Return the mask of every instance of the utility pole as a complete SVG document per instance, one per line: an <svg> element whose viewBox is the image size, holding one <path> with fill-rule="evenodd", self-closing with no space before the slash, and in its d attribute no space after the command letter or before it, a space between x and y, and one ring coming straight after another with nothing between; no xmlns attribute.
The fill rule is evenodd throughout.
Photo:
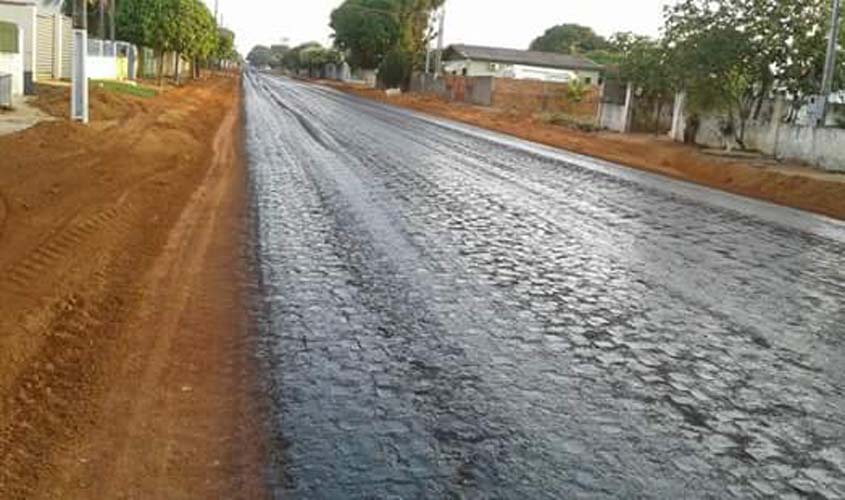
<svg viewBox="0 0 845 500"><path fill-rule="evenodd" d="M833 0L831 26L827 50L824 73L822 82L821 95L823 102L823 109L819 126L824 126L829 108L829 99L833 89L833 81L835 73L836 63L836 54L838 43L840 23L841 0Z"/></svg>
<svg viewBox="0 0 845 500"><path fill-rule="evenodd" d="M435 74L440 75L442 74L442 62L444 43L445 22L446 10L445 1L440 15L438 39L438 44L437 55L435 59Z"/></svg>
<svg viewBox="0 0 845 500"><path fill-rule="evenodd" d="M221 24L218 16L219 14L219 0L215 0L214 15L215 21L219 24Z"/></svg>
<svg viewBox="0 0 845 500"><path fill-rule="evenodd" d="M73 49L72 72L71 107L71 120L87 123L89 119L88 102L88 83L86 63L87 55L87 21L88 17L87 6L87 0L73 0Z"/></svg>

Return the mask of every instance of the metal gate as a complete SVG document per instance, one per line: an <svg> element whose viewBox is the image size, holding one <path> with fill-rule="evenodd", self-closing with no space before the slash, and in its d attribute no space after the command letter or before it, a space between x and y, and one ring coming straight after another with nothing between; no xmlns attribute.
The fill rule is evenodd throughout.
<svg viewBox="0 0 845 500"><path fill-rule="evenodd" d="M54 20L54 16L50 15L37 15L37 22L36 59L36 80L50 79L54 77L53 73L55 52L55 40L54 35L55 31Z"/></svg>

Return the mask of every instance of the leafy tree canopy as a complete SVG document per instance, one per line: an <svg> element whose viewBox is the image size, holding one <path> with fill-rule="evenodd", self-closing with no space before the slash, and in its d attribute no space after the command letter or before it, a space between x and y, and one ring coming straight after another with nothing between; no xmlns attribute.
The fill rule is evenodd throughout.
<svg viewBox="0 0 845 500"><path fill-rule="evenodd" d="M348 0L332 12L330 25L335 32L334 37L335 46L340 50L348 52L350 65L367 69L376 69L386 53L398 43L400 35L399 18L395 15L397 2L393 0Z"/></svg>
<svg viewBox="0 0 845 500"><path fill-rule="evenodd" d="M262 45L257 45L251 49L246 58L253 66L269 66L273 60L273 56L269 47Z"/></svg>
<svg viewBox="0 0 845 500"><path fill-rule="evenodd" d="M376 68L388 52L397 49L407 53L414 65L419 65L424 58L427 43L436 35L430 22L432 13L443 4L445 0L347 0L331 15L331 25L334 30L335 45L338 49L347 52L352 65L369 69Z"/></svg>
<svg viewBox="0 0 845 500"><path fill-rule="evenodd" d="M537 38L531 43L530 50L568 54L584 54L590 52L610 49L610 45L605 38L595 33L592 28L576 24L569 23L555 26L550 28L541 36Z"/></svg>

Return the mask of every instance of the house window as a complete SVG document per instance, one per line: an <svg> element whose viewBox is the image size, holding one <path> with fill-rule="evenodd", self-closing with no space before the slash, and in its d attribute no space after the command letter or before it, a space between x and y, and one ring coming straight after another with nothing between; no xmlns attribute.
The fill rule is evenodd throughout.
<svg viewBox="0 0 845 500"><path fill-rule="evenodd" d="M467 76L468 74L468 68L464 67L462 70L462 76Z"/></svg>
<svg viewBox="0 0 845 500"><path fill-rule="evenodd" d="M4 22L0 22L0 52L11 53L19 53L20 49L18 45L18 29L16 24Z"/></svg>
<svg viewBox="0 0 845 500"><path fill-rule="evenodd" d="M585 77L585 84L589 85L593 82L592 81L591 77Z"/></svg>

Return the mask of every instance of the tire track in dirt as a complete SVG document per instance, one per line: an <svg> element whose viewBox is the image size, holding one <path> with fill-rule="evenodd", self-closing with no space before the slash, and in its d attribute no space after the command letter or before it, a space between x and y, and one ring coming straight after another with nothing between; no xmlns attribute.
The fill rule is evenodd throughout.
<svg viewBox="0 0 845 500"><path fill-rule="evenodd" d="M4 234L7 216L8 208L8 204L4 195L1 191L0 194L0 240L2 240Z"/></svg>
<svg viewBox="0 0 845 500"><path fill-rule="evenodd" d="M119 408L107 406L111 394L126 395L131 390L140 390L136 376L161 356L188 356L207 348L205 339L198 339L190 351L150 350L165 335L179 338L180 315L168 331L160 328L158 319L138 312L165 310L173 296L196 300L196 289L209 293L232 282L193 280L194 289L179 279L185 269L174 263L165 282L155 283L144 277L174 250L166 245L171 231L192 194L210 174L211 141L226 111L233 109L234 82L215 82L177 91L151 106L147 113L131 117L109 131L110 141L95 142L96 162L80 155L56 167L44 159L44 150L38 150L32 164L0 171L0 185L11 188L3 193L27 205L13 224L15 238L0 242L6 266L0 269L0 494L4 498L89 498L92 484L118 489L125 481L111 482L100 472L114 466L108 461L93 471L80 461L79 451L99 446L99 456L116 456L117 450L133 451L129 434L155 417L132 412L172 413L175 409L157 407L156 387L143 386L149 404L122 413L127 422L113 422ZM225 425L234 412L248 414L246 393L213 404L197 405ZM193 491L202 483L178 477L151 478L149 470L123 469L129 485L139 478L162 486L167 480L174 491ZM240 334L239 324L218 318L220 325L228 325L208 355L224 365L228 352L228 335ZM38 203L38 195L57 182L53 175L68 177L62 193ZM43 165L47 167L33 173L44 179L22 187L15 175L29 183L28 172ZM84 141L90 130L68 125L73 140ZM206 225L207 214L194 212L189 227ZM236 393L248 380L234 378L227 389ZM241 310L236 299L225 309L234 319ZM109 429L108 440L94 441L99 429ZM51 225L36 233L31 225L47 220ZM218 208L203 202L205 210L233 208L234 201ZM220 485L234 478L218 471ZM188 242L182 242L184 253L196 249ZM190 267L200 272L208 267L199 262ZM48 133L64 136L68 131L49 129ZM56 151L54 157L71 158L66 152ZM236 270L236 261L222 269ZM34 237L22 238L20 228ZM156 361L170 369L167 359ZM196 411L192 404L180 410ZM235 244L226 239L227 251ZM99 183L104 176L114 182ZM214 307L205 316L214 318Z"/></svg>

